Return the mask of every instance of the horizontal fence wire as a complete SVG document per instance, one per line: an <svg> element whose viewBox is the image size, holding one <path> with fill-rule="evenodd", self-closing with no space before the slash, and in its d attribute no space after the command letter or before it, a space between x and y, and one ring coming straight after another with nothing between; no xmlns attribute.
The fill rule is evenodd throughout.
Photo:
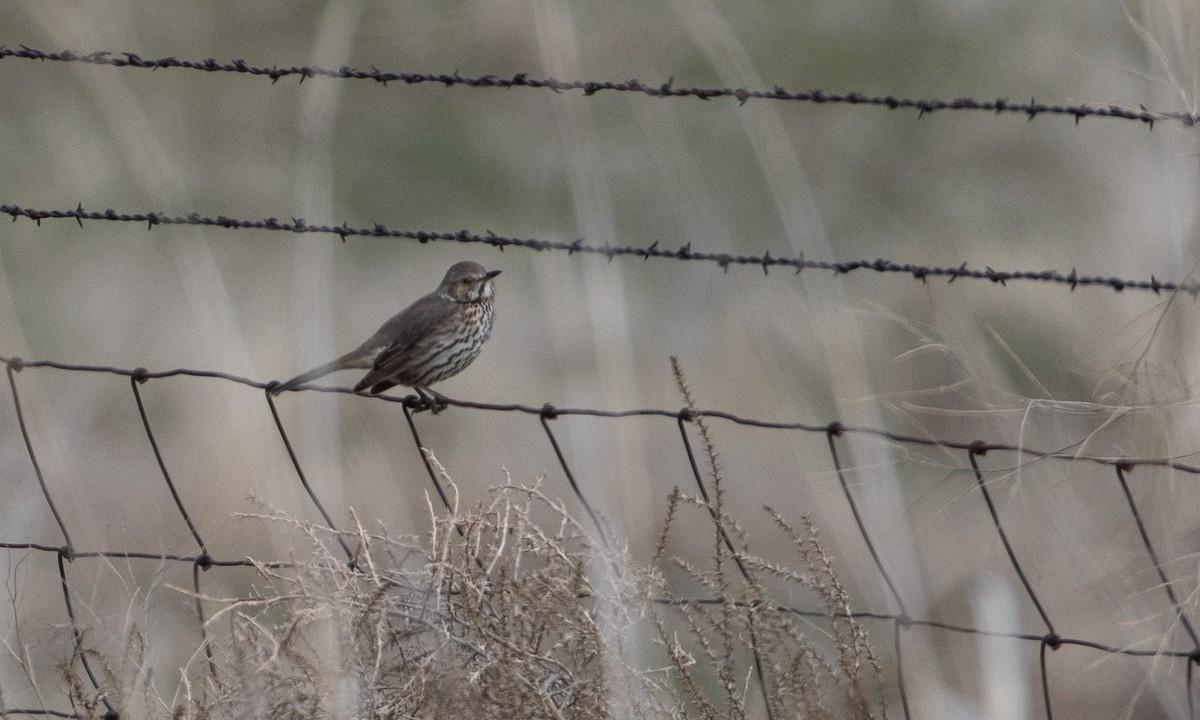
<svg viewBox="0 0 1200 720"><path fill-rule="evenodd" d="M599 545L607 547L606 528L593 510L550 426L555 419L571 416L611 419L654 416L679 426L683 448L702 497L709 497L688 437L688 426L706 418L763 430L794 431L825 436L829 459L863 542L897 610L863 610L837 616L888 623L894 638L896 677L904 717L911 717L904 674L905 636L915 628L986 637L1007 638L1039 646L1040 681L1046 718L1053 718L1053 672L1046 651L1075 647L1103 654L1186 663L1187 700L1191 718L1195 716L1192 666L1200 661L1200 647L1195 630L1157 552L1128 485L1127 475L1139 466L1166 468L1196 476L1200 468L1168 458L1101 456L1041 450L1024 445L905 434L879 428L853 426L839 422L813 423L748 418L717 410L683 408L678 410L648 408L621 410L485 403L442 397L438 402L467 411L513 413L537 416L575 496L593 521ZM1185 628L1191 648L1172 647L1164 639L1150 644L1154 649L1122 647L1088 638L1060 634L1021 561L1021 552L1010 542L1003 518L991 498L979 458L998 452L1014 454L1024 462L1047 461L1092 464L1112 469L1151 566L1161 580L1160 589L1174 618ZM838 446L849 435L873 437L904 445L933 447L962 453L988 508L991 525L1005 549L1007 558L1043 623L1044 632L1005 632L910 616L903 597L879 553L840 460ZM67 621L75 639L74 658L106 703L102 681L92 672L88 658L95 654L85 646L86 637L76 615L68 565L86 559L141 559L191 565L200 642L214 677L217 672L205 628L201 573L222 567L292 568L290 562L212 557L173 483L138 388L151 380L186 377L236 384L261 391L306 494L344 550L351 569L357 560L332 518L307 481L270 394L277 381L262 382L223 372L182 368L161 371L0 356L9 375L13 410L24 432L26 426L17 375L29 369L115 375L128 378L136 407L161 475L170 490L177 511L195 541L199 552L190 555L128 550L97 550L72 546L54 499L43 481L41 486L45 501L57 519L65 544L61 546L15 541L0 541L0 549L56 555ZM426 400L413 395L365 395L338 387L308 386L296 390L357 395L376 401L402 404L417 449L446 510L452 509L422 446L414 418L415 412L431 409ZM655 599L660 604L680 606L730 603L728 598L684 597ZM49 708L0 709L4 714L84 717L80 713ZM830 617L829 611L779 604L775 609L806 618ZM29 459L40 476L35 451L39 440L26 432L24 438ZM102 718L120 718L120 708L107 703ZM738 607L753 610L739 601Z"/></svg>
<svg viewBox="0 0 1200 720"><path fill-rule="evenodd" d="M129 52L94 51L82 53L69 50L45 51L23 45L12 47L0 45L0 57L62 62L74 62L117 67L155 70L176 69L267 77L274 83L283 78L324 78L370 80L384 87L390 83L411 85L428 84L448 87L545 89L555 92L580 91L585 97L606 91L636 93L658 98L734 99L743 104L751 100L771 100L820 104L865 106L891 110L916 110L920 116L940 111L979 111L995 114L1018 114L1031 120L1040 115L1072 117L1076 123L1087 117L1110 118L1143 123L1152 129L1155 122L1169 121L1192 127L1200 120L1200 115L1189 112L1153 110L1141 107L1135 109L1113 104L1103 105L1042 103L1033 98L1028 101L1012 101L1006 98L986 100L967 97L950 100L909 98L892 95L870 95L859 92L830 93L819 89L791 91L777 85L769 89L676 86L673 77L664 82L650 83L635 79L620 81L561 80L550 77L536 78L525 72L504 76L493 74L466 76L458 73L386 72L375 68L365 70L344 66L334 69L311 65L291 66L250 64L243 60L223 62L211 58L198 60L181 59L173 56L151 59Z"/></svg>
<svg viewBox="0 0 1200 720"><path fill-rule="evenodd" d="M930 266L879 259L840 262L808 259L803 256L775 257L768 250L761 255L744 255L694 250L690 242L676 249L659 247L658 241L646 246L589 245L582 239L569 242L503 236L492 232L407 230L394 229L381 224L365 227L308 223L302 219L280 220L274 217L256 220L198 214L176 215L161 212L131 213L108 209L101 211L86 211L80 203L74 209L35 209L13 204L0 204L0 214L9 215L15 221L22 218L33 220L40 227L42 220L74 219L82 228L83 220L145 224L148 230L160 225L213 227L233 230L245 229L338 236L344 241L351 236L411 240L423 243L438 241L485 245L503 250L512 247L534 250L602 255L610 259L624 256L713 263L727 271L730 266L758 266L767 274L771 268L789 268L798 274L805 270L829 271L838 276L861 270L906 275L925 283L930 278L945 278L951 283L959 279L984 280L1005 286L1010 281L1042 282L1066 287L1073 291L1078 287L1103 287L1118 292L1126 290L1146 290L1156 294L1182 292L1196 297L1200 292L1200 282L1163 281L1153 275L1148 279L1133 279L1110 276L1080 274L1074 268L1068 273L1052 270L997 270L990 267L974 268L964 262L957 266Z"/></svg>
<svg viewBox="0 0 1200 720"><path fill-rule="evenodd" d="M1054 450L1041 450L1022 444L976 440L969 441L910 434L834 421L826 423L789 422L744 417L730 412L708 409L693 411L687 408L677 410L650 408L615 410L561 407L550 404L488 403L450 398L439 393L439 399L451 406L471 409L518 413L553 419L563 416L579 416L610 418L657 416L690 422L698 416L720 419L744 426L835 435L867 435L903 444L969 451L982 456L991 451L1006 451L1037 460L1052 459L1079 461L1121 467L1127 471L1139 466L1161 467L1200 476L1200 465L1187 464L1172 458L1110 456ZM133 378L142 381L182 376L187 377L219 379L257 389L270 390L278 385L278 380L262 381L220 371L183 368L155 371L140 367L132 369L106 365L71 363L53 360L29 360L0 354L0 362L18 372L25 368L49 368L72 372L110 374ZM307 391L349 395L416 407L421 405L417 396L358 392L346 387L308 384L304 386Z"/></svg>

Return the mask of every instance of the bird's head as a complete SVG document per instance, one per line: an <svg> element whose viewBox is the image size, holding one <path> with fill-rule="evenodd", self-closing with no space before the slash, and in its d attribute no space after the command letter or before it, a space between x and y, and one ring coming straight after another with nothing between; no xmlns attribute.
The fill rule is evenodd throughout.
<svg viewBox="0 0 1200 720"><path fill-rule="evenodd" d="M492 280L502 271L498 270L489 271L477 263L469 261L463 261L455 264L448 270L439 287L438 293L458 302L467 303L480 302L491 299L494 295Z"/></svg>

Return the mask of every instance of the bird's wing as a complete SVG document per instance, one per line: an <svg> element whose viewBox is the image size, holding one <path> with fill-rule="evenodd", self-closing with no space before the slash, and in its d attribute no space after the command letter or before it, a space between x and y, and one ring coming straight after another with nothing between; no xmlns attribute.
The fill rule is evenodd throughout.
<svg viewBox="0 0 1200 720"><path fill-rule="evenodd" d="M367 343L375 341L384 347L376 357L371 371L354 387L359 390L386 382L413 360L413 352L424 339L441 331L452 319L456 309L455 304L431 294L423 297L385 323ZM380 392L398 383L393 381L377 389L372 387L372 393Z"/></svg>

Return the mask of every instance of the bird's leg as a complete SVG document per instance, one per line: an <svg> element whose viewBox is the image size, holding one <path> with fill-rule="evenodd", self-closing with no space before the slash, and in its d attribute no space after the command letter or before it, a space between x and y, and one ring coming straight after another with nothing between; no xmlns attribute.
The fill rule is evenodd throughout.
<svg viewBox="0 0 1200 720"><path fill-rule="evenodd" d="M431 408L433 403L432 399L423 387L415 386L413 388L417 395L420 405L414 410L419 411L427 408Z"/></svg>
<svg viewBox="0 0 1200 720"><path fill-rule="evenodd" d="M432 414L437 414L447 407L445 397L429 388L415 387L414 388L422 402L428 406Z"/></svg>
<svg viewBox="0 0 1200 720"><path fill-rule="evenodd" d="M431 414L438 414L448 406L445 396L431 389L427 389L433 399L433 403L431 407Z"/></svg>

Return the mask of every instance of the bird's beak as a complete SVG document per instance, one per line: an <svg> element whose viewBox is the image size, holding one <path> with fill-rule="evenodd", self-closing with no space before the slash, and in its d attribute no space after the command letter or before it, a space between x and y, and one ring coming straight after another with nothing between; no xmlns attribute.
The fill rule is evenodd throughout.
<svg viewBox="0 0 1200 720"><path fill-rule="evenodd" d="M497 276L501 273L501 270L493 270L485 273L485 279L491 279Z"/></svg>

